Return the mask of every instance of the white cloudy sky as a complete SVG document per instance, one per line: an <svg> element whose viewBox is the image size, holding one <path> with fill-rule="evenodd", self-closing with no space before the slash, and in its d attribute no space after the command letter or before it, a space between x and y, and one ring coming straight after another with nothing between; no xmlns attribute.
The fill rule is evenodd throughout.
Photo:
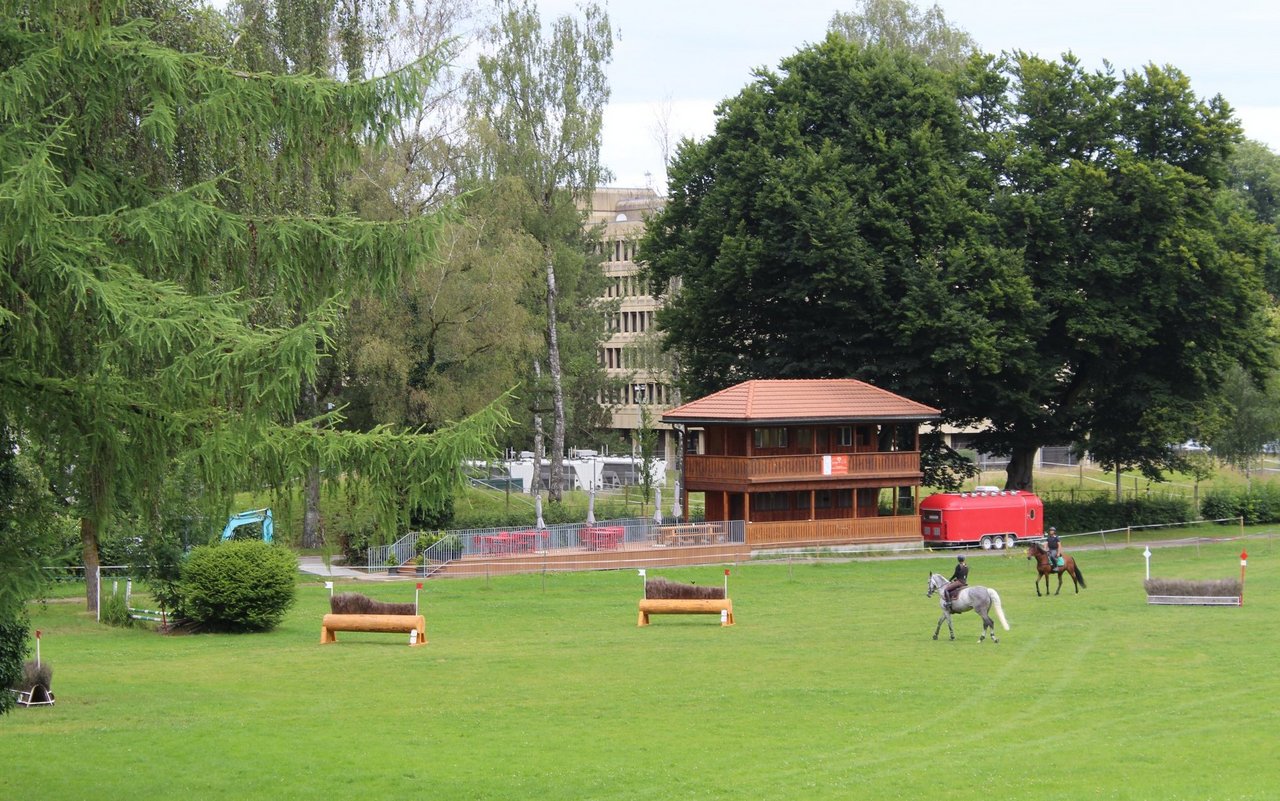
<svg viewBox="0 0 1280 801"><path fill-rule="evenodd" d="M665 108L672 133L700 138L714 130L714 106L747 85L756 66L775 68L781 58L822 37L834 11L855 9L853 1L817 0L610 0L607 11L620 35L609 71L613 98L606 115L602 157L614 174L613 186L644 186L649 179L661 189L662 163L656 130ZM1105 58L1119 70L1134 70L1150 62L1175 65L1190 77L1194 90L1201 96L1223 95L1236 110L1248 136L1280 152L1280 4L1272 0L1221 0L1212 3L1183 0L1076 0L1068 3L1033 0L938 0L950 24L969 32L985 51L1022 49L1053 58L1070 49L1090 68L1100 68ZM544 18L574 10L575 0L540 0Z"/></svg>

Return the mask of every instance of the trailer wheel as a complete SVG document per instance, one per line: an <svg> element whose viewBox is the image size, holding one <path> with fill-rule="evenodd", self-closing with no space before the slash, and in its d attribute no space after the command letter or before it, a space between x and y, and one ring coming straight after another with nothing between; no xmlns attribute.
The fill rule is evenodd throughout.
<svg viewBox="0 0 1280 801"><path fill-rule="evenodd" d="M992 543L992 538L988 535L983 535L980 540L980 547L984 550L991 550L993 546Z"/></svg>
<svg viewBox="0 0 1280 801"><path fill-rule="evenodd" d="M993 538L993 546L995 550L1002 550L1005 545L1005 541L1003 536L997 536Z"/></svg>

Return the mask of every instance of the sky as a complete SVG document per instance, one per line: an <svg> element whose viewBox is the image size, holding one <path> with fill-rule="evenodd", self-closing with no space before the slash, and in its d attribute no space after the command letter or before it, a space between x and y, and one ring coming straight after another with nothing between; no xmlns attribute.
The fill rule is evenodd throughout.
<svg viewBox="0 0 1280 801"><path fill-rule="evenodd" d="M673 141L683 136L702 139L714 131L714 107L722 100L736 95L751 81L754 68L775 69L782 58L823 37L833 13L857 9L854 0L611 0L606 7L619 36L609 70L612 94L605 116L601 158L614 175L611 186L665 188L659 122L666 118ZM1196 0L1075 0L1069 3L1034 0L938 0L949 25L967 31L985 52L1024 50L1054 59L1069 49L1087 69L1098 69L1108 60L1118 72L1136 70L1149 63L1175 66L1187 75L1196 94L1206 99L1220 93L1235 110L1248 138L1262 142L1280 154L1280 61L1275 57L1280 36L1280 4L1272 0ZM538 6L545 19L574 11L576 0L541 0Z"/></svg>

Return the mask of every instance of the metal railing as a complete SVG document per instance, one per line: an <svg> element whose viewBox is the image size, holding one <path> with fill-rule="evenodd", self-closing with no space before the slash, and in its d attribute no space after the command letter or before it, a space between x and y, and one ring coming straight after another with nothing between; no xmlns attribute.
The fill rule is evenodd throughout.
<svg viewBox="0 0 1280 801"><path fill-rule="evenodd" d="M423 572L429 576L432 568L466 556L524 553L544 553L558 549L580 549L591 545L591 536L583 533L592 529L621 529L621 535L616 540L617 547L658 542L660 527L699 521L685 518L662 517L661 522L653 518L631 518L600 521L591 526L584 522L550 525L543 528L511 526L443 531L436 542L419 554L416 549L417 538L425 532L409 532L391 545L371 546L367 551L367 568L372 571L405 564L417 556L422 556ZM746 540L741 521L736 521L726 542L742 543Z"/></svg>

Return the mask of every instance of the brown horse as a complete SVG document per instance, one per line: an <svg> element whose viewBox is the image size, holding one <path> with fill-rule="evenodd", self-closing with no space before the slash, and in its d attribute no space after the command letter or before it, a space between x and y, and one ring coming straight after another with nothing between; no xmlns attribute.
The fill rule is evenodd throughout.
<svg viewBox="0 0 1280 801"><path fill-rule="evenodd" d="M1056 572L1058 576L1058 586L1055 595L1059 593L1063 584L1062 577L1064 573L1071 577L1077 594L1081 587L1086 587L1085 581L1081 572L1073 557L1059 550L1059 554L1065 563L1057 570L1050 564L1049 553L1042 543L1028 543L1028 560L1035 558L1037 565L1036 591L1038 598L1041 594L1039 588L1039 581L1042 576L1045 582L1045 595L1049 595L1049 576Z"/></svg>

